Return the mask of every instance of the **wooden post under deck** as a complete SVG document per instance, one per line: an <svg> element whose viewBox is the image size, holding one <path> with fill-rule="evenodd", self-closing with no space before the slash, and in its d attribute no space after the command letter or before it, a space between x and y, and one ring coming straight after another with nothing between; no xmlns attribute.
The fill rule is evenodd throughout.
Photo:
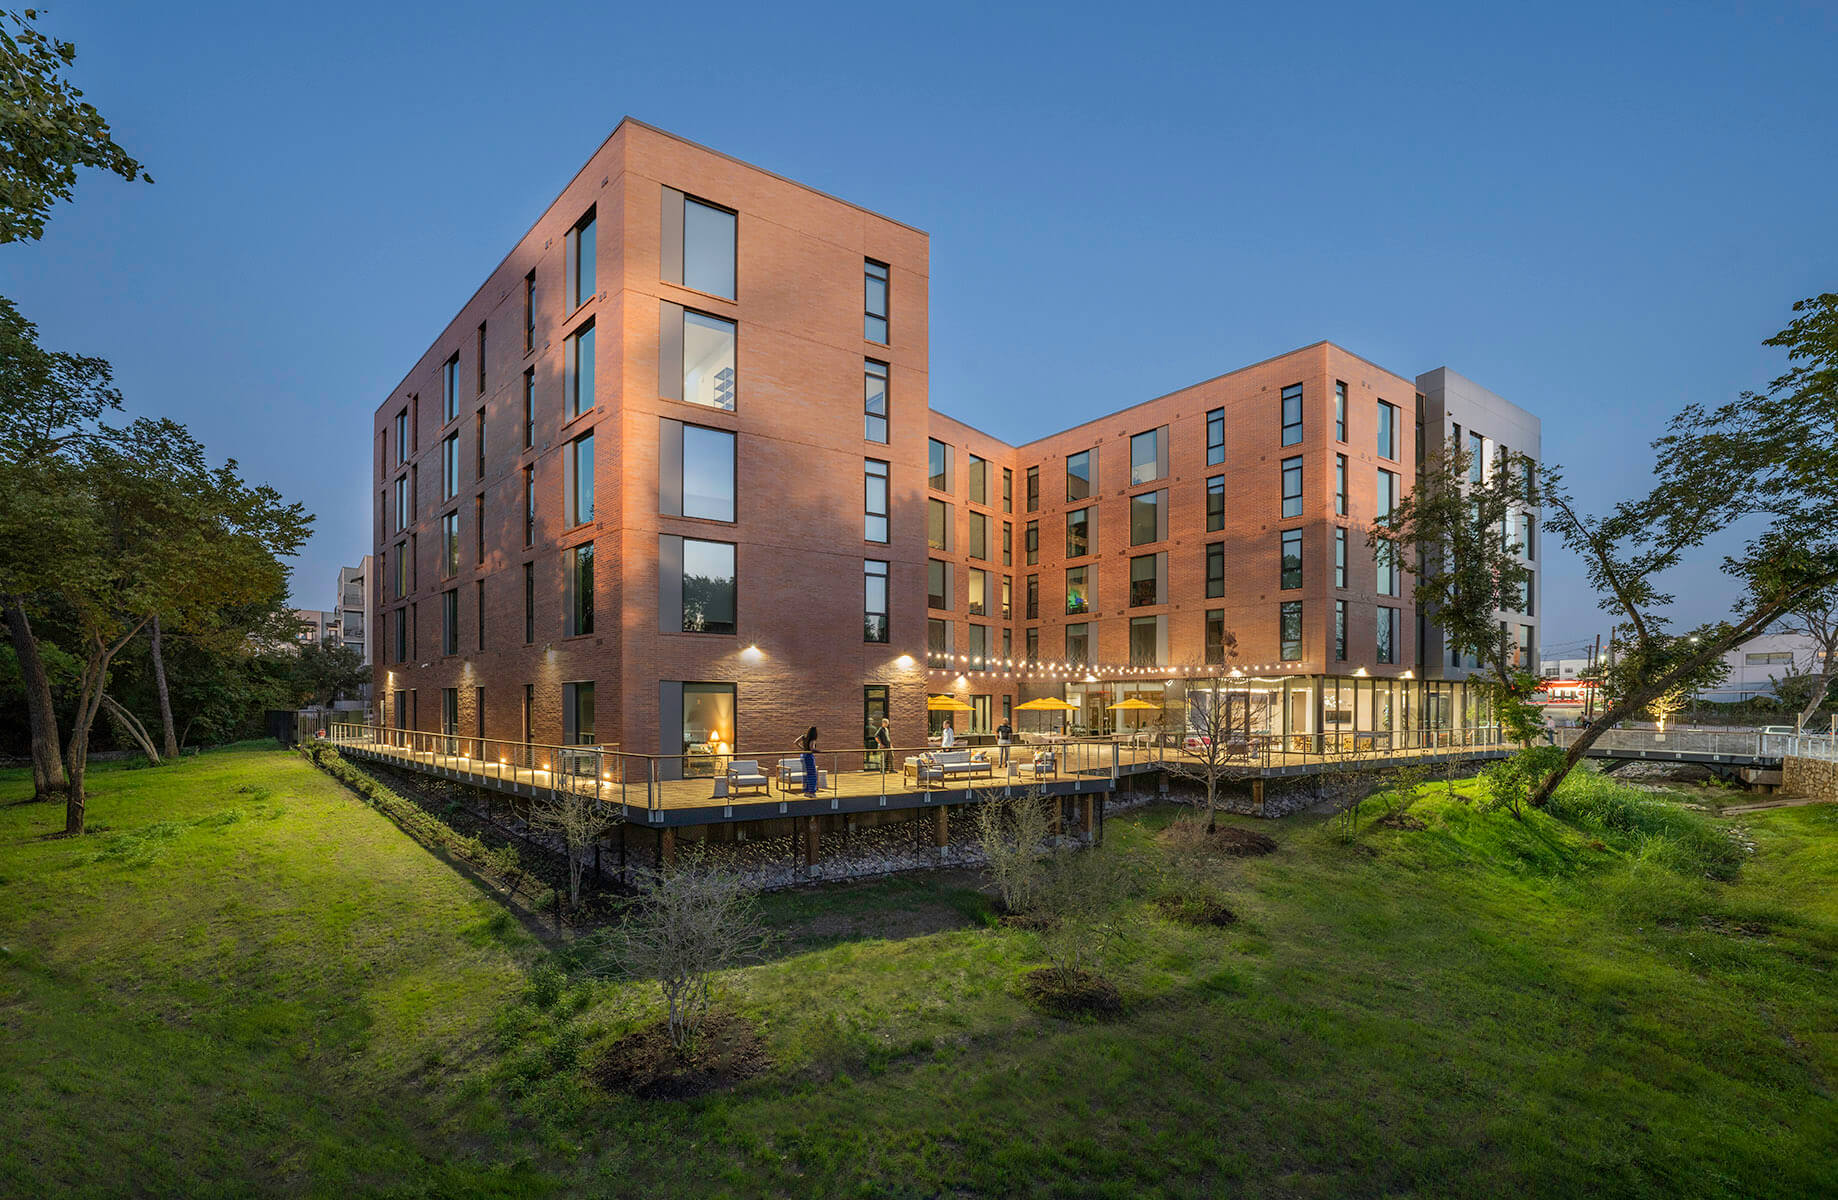
<svg viewBox="0 0 1838 1200"><path fill-rule="evenodd" d="M942 849L947 846L949 841L949 806L941 805L935 810L934 821L935 846Z"/></svg>
<svg viewBox="0 0 1838 1200"><path fill-rule="evenodd" d="M665 826L659 832L659 858L661 867L668 867L674 865L676 858L676 839L674 827Z"/></svg>
<svg viewBox="0 0 1838 1200"><path fill-rule="evenodd" d="M819 858L820 836L820 820L818 816L812 815L806 819L804 846L804 863L807 868L814 868Z"/></svg>
<svg viewBox="0 0 1838 1200"><path fill-rule="evenodd" d="M1265 800L1265 781L1260 778L1252 780L1252 798L1255 813L1263 816Z"/></svg>
<svg viewBox="0 0 1838 1200"><path fill-rule="evenodd" d="M1081 824L1083 833L1087 835L1095 834L1095 800L1091 795L1082 796Z"/></svg>

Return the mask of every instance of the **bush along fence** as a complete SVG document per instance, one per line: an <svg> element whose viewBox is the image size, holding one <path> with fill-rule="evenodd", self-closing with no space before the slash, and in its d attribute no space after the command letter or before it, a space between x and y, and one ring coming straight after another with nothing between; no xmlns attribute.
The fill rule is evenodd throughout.
<svg viewBox="0 0 1838 1200"><path fill-rule="evenodd" d="M516 849L510 846L491 847L475 836L461 833L413 801L403 797L342 758L334 748L314 744L301 750L310 760L425 845L438 847L498 882L512 896L522 895L535 910L556 905L560 897L524 865Z"/></svg>

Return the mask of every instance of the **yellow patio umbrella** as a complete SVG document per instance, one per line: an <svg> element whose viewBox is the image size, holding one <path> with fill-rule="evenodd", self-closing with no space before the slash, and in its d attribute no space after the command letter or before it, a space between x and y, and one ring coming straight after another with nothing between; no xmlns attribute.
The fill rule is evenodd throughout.
<svg viewBox="0 0 1838 1200"><path fill-rule="evenodd" d="M1057 697L1043 697L1015 705L1015 711L1058 711L1062 713L1077 711L1080 706Z"/></svg>
<svg viewBox="0 0 1838 1200"><path fill-rule="evenodd" d="M1135 697L1131 697L1107 706L1107 710L1136 712L1149 711L1159 711L1161 706Z"/></svg>
<svg viewBox="0 0 1838 1200"><path fill-rule="evenodd" d="M964 712L973 711L972 706L949 695L936 695L928 697L927 706L928 711L941 711Z"/></svg>

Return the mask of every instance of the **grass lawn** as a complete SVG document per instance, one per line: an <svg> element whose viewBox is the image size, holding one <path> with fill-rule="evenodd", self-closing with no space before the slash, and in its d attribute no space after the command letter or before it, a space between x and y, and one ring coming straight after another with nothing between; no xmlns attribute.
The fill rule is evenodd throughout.
<svg viewBox="0 0 1838 1200"><path fill-rule="evenodd" d="M1282 842L1276 854L1223 867L1218 880L1241 919L1224 930L1178 926L1132 901L1130 933L1105 964L1128 1006L1117 1022L1058 1021L1019 999L1019 979L1042 962L1035 934L993 925L972 876L935 875L777 895L764 902L780 940L769 960L723 977L722 1002L761 1025L775 1066L728 1095L677 1103L605 1097L583 1080L596 1048L658 1015L655 989L625 981L556 980L552 955L470 875L419 845L295 755L248 746L153 770L103 768L92 774L91 837L46 839L62 815L28 803L25 772L0 772L0 1194L1003 1195L1810 1195L1838 1193L1838 805L1790 808L1723 819L1585 779L1557 816L1485 814L1426 787L1423 831L1369 827L1348 847L1315 817L1254 825ZM1169 809L1109 821L1109 844L1154 869ZM1722 832L1734 825L1754 848L1734 870Z"/></svg>

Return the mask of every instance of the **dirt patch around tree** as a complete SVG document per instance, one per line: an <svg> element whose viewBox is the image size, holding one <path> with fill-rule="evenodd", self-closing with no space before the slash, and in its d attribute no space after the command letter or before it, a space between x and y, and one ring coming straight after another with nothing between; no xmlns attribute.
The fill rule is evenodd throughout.
<svg viewBox="0 0 1838 1200"><path fill-rule="evenodd" d="M1420 819L1411 815L1407 811L1397 810L1388 813L1377 819L1376 824L1383 827L1401 830L1422 830L1427 828L1426 824Z"/></svg>
<svg viewBox="0 0 1838 1200"><path fill-rule="evenodd" d="M1104 1019L1120 1016L1123 1010L1121 995L1113 984L1097 974L1082 970L1062 971L1050 967L1034 970L1024 977L1022 984L1023 994L1030 1003L1049 1014L1066 1018L1089 1017Z"/></svg>
<svg viewBox="0 0 1838 1200"><path fill-rule="evenodd" d="M707 1016L691 1055L680 1057L671 1043L667 1022L662 1020L622 1037L607 1047L589 1067L589 1078L602 1089L643 1099L680 1100L726 1091L770 1069L771 1061L753 1023L735 1015L716 1012Z"/></svg>
<svg viewBox="0 0 1838 1200"><path fill-rule="evenodd" d="M1166 895L1154 900L1155 908L1168 920L1189 926L1223 928L1236 922L1237 915L1214 896Z"/></svg>

